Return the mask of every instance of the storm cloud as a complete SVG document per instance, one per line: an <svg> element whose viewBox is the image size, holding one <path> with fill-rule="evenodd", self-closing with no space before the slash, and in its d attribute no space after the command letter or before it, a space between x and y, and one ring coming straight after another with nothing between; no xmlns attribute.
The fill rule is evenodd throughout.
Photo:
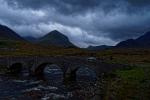
<svg viewBox="0 0 150 100"><path fill-rule="evenodd" d="M53 30L57 30L63 33L68 36L71 41L78 46L85 47L91 45L114 45L120 41L126 39L131 38L135 38L141 35L145 32L150 30L150 0L0 0L0 24L4 24L10 27L23 36L29 36L40 37Z"/></svg>

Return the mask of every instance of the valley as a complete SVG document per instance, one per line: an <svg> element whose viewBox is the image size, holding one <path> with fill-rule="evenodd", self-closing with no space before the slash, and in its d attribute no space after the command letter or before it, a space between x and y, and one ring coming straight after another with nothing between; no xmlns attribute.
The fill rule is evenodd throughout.
<svg viewBox="0 0 150 100"><path fill-rule="evenodd" d="M65 82L63 79L64 75L58 66L44 65L46 67L44 71L44 79L39 79L33 76L25 76L19 75L15 76L12 74L10 74L10 69L5 66L0 66L0 99L10 99L14 98L17 100L19 100L25 97L29 100L122 100L149 100L150 86L150 73L149 75L150 67L150 55L149 42L144 41L145 45L143 45L142 39L147 41L150 40L149 32L135 40L131 40L131 42L128 40L124 42L124 41L115 46L100 46L87 48L80 48L71 43L68 38L61 33L55 30L49 33L43 37L38 40L30 39L30 41L18 35L16 35L17 33L7 27L0 26L0 57L5 57L9 58L14 57L27 57L32 58L37 57L42 58L42 57L58 58L62 59L57 62L62 62L66 57L70 63L69 64L75 65L78 61L77 65L81 67L80 63L81 64L87 61L95 65L99 63L106 64L107 66L98 65L100 69L99 71L100 75L97 77L92 69L84 67L77 71L75 69L71 70L70 76L74 78L74 72L78 81L73 82L69 81ZM131 43L137 41L139 40L137 45ZM103 73L102 69L109 69L104 72ZM114 66L112 71L109 66ZM34 63L34 59L33 61L30 63ZM145 40L144 36L147 38ZM119 68L116 66L121 66ZM72 60L70 59L75 58Z"/></svg>

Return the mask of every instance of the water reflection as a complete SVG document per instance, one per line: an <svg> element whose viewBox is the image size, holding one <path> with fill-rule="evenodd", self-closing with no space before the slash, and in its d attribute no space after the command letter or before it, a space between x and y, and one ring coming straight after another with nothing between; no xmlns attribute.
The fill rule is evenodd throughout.
<svg viewBox="0 0 150 100"><path fill-rule="evenodd" d="M53 84L57 85L55 84L60 84L58 85L62 84L63 80L63 73L59 66L55 65L51 65L47 66L44 70L44 79L50 83Z"/></svg>

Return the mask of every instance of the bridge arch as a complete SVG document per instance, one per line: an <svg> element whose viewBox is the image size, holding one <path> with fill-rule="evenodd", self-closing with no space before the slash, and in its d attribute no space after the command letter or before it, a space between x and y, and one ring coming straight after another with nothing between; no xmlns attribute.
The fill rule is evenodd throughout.
<svg viewBox="0 0 150 100"><path fill-rule="evenodd" d="M85 74L91 74L89 76L93 74L93 79L95 79L96 80L98 76L97 71L95 71L95 70L92 66L84 65L79 65L81 66L77 65L71 65L75 67L72 67L72 69L70 69L70 66L66 72L65 80L68 81L76 81L80 80L81 77L79 76L84 73L84 77L85 76L87 76ZM81 69L83 73L80 73ZM91 76L90 78L92 78Z"/></svg>
<svg viewBox="0 0 150 100"><path fill-rule="evenodd" d="M80 67L77 69L75 75L76 73L76 80L79 81L83 80L82 81L84 80L85 81L95 81L97 79L97 75L96 71L91 68L90 68L86 66L85 67L83 66L81 67Z"/></svg>
<svg viewBox="0 0 150 100"><path fill-rule="evenodd" d="M35 74L33 75L39 78L43 78L44 76L44 72L45 68L47 68L49 66L55 65L59 67L56 67L62 70L63 73L63 69L62 68L59 64L55 63L57 64L48 62L44 62L42 63L37 65L36 68L35 68L33 73Z"/></svg>
<svg viewBox="0 0 150 100"><path fill-rule="evenodd" d="M12 64L9 66L10 73L16 75L22 74L21 73L23 69L24 64L20 62L16 62Z"/></svg>

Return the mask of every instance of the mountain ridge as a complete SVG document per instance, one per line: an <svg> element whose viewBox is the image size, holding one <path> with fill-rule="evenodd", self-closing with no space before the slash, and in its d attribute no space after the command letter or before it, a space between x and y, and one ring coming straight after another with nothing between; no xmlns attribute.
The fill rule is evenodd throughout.
<svg viewBox="0 0 150 100"><path fill-rule="evenodd" d="M73 43L70 42L69 38L60 32L56 30L54 30L48 33L42 37L38 38L37 39L29 36L30 37L22 37L17 33L10 28L6 26L0 24L0 40L10 40L21 41L25 41L27 42L39 44L49 46L67 47L73 47L77 48L76 47ZM128 39L120 42L115 46L99 45L101 46L90 46L87 48L85 49L90 50L101 50L113 48L150 48L150 31L147 32L141 36L135 39Z"/></svg>
<svg viewBox="0 0 150 100"><path fill-rule="evenodd" d="M25 41L25 39L19 35L17 34L19 33L17 33L8 27L3 25L0 25L0 39L3 40L3 39L6 40L14 40Z"/></svg>
<svg viewBox="0 0 150 100"><path fill-rule="evenodd" d="M93 51L102 50L114 48L150 48L150 31L147 31L146 33L142 35L135 39L129 39L119 42L117 45L113 46L102 45L98 46L90 46L85 49L90 50L95 50Z"/></svg>
<svg viewBox="0 0 150 100"><path fill-rule="evenodd" d="M21 41L28 42L38 44L49 46L68 47L77 47L72 43L71 43L68 37L56 30L50 32L42 37L38 38L36 38L29 36L23 37L21 36L10 28L6 26L0 24L0 38L1 42L2 40L6 40Z"/></svg>
<svg viewBox="0 0 150 100"><path fill-rule="evenodd" d="M137 48L150 48L150 31L147 32L143 35L135 39L130 39L123 41L122 41L115 46L117 47L128 47L132 48L130 47Z"/></svg>
<svg viewBox="0 0 150 100"><path fill-rule="evenodd" d="M90 46L85 49L89 50L93 50L95 51L99 50L103 50L113 48L113 46L103 45L99 45L101 46Z"/></svg>
<svg viewBox="0 0 150 100"><path fill-rule="evenodd" d="M71 43L68 37L56 30L54 30L50 32L37 40L37 43L47 45L51 45L61 47L77 47L75 45Z"/></svg>

